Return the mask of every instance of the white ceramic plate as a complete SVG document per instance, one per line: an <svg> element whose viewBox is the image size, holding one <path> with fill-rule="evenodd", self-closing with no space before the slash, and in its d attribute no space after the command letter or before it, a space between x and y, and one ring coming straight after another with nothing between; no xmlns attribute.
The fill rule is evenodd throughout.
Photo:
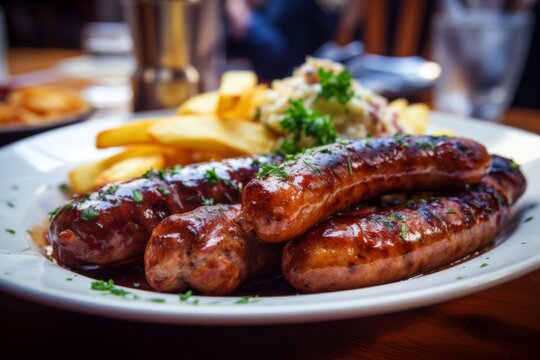
<svg viewBox="0 0 540 360"><path fill-rule="evenodd" d="M32 300L75 311L127 319L156 322L202 324L260 324L306 322L372 315L423 306L459 297L511 280L540 267L540 207L534 207L540 200L540 183L534 180L540 178L540 137L524 131L438 113L432 115L432 130L439 128L451 128L459 135L475 139L487 145L491 152L514 158L519 163L529 180L527 192L514 207L510 223L497 240L497 246L480 256L454 267L428 275L390 284L355 290L321 294L256 298L244 303L238 303L239 297L194 297L188 301L180 301L177 295L163 295L140 290L127 289L139 297L135 300L91 290L92 279L77 275L52 263L36 252L26 231L42 221L49 211L57 206L63 197L56 186L65 181L68 170L83 162L110 155L111 151L97 151L93 144L95 134L100 130L118 124L123 120L106 119L70 126L33 137L4 148L0 152L0 288ZM165 303L155 303L150 300L157 297L163 298ZM15 230L13 235L5 229ZM531 215L534 220L525 222ZM199 304L192 304L195 298Z"/></svg>

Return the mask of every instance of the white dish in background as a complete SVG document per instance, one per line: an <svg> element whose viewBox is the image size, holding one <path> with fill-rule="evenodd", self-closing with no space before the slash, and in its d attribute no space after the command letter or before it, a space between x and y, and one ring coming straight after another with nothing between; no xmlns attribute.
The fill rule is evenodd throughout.
<svg viewBox="0 0 540 360"><path fill-rule="evenodd" d="M509 225L497 239L497 246L480 256L445 270L404 281L361 289L320 294L270 297L262 297L237 305L238 297L214 297L196 296L199 305L180 301L177 295L127 289L139 297L136 301L91 290L92 279L71 272L47 260L35 250L26 231L43 221L49 211L57 206L64 198L56 186L65 182L67 172L78 164L109 155L115 150L99 151L94 148L94 136L98 131L119 124L121 120L107 119L74 125L49 132L15 143L0 150L0 167L2 174L0 181L0 288L28 299L53 306L80 312L141 321L187 324L267 324L307 322L373 315L418 307L456 298L514 279L540 267L540 206L533 207L540 202L540 184L533 180L540 178L540 137L520 130L439 113L432 113L432 129L451 128L459 135L475 139L485 144L491 152L512 158L520 164L529 181L527 192L514 207ZM149 300L157 297L165 299L165 303L154 303ZM8 233L5 229L15 229L15 234ZM535 218L531 221L523 221L530 216Z"/></svg>

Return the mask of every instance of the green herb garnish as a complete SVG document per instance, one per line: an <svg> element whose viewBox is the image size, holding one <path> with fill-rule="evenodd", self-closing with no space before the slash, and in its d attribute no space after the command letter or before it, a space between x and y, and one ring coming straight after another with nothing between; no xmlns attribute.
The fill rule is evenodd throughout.
<svg viewBox="0 0 540 360"><path fill-rule="evenodd" d="M70 192L70 190L69 186L65 183L62 183L58 185L58 187L59 191L65 194L66 193Z"/></svg>
<svg viewBox="0 0 540 360"><path fill-rule="evenodd" d="M280 166L276 165L262 164L261 169L260 167L259 171L256 176L258 178L262 178L268 176L275 176L279 178L286 179L289 177L288 173Z"/></svg>
<svg viewBox="0 0 540 360"><path fill-rule="evenodd" d="M201 205L206 206L210 206L215 205L215 202L213 198L207 198L209 199L203 198L201 200Z"/></svg>
<svg viewBox="0 0 540 360"><path fill-rule="evenodd" d="M407 235L407 231L405 223L403 222L401 225L401 229L400 234L403 240L406 240Z"/></svg>
<svg viewBox="0 0 540 360"><path fill-rule="evenodd" d="M10 201L6 201L6 205L11 208L14 208L15 207L14 203Z"/></svg>
<svg viewBox="0 0 540 360"><path fill-rule="evenodd" d="M480 268L483 268L488 266L490 264L486 263L482 263L480 266Z"/></svg>
<svg viewBox="0 0 540 360"><path fill-rule="evenodd" d="M310 171L316 174L322 173L321 172L321 170L319 168L305 160L302 160L303 164L310 169Z"/></svg>
<svg viewBox="0 0 540 360"><path fill-rule="evenodd" d="M6 232L12 235L16 234L16 231L14 229L8 228L4 230L6 231L4 232Z"/></svg>
<svg viewBox="0 0 540 360"><path fill-rule="evenodd" d="M247 304L257 302L261 301L260 300L249 296L245 296L239 299L240 300L235 301L235 304Z"/></svg>
<svg viewBox="0 0 540 360"><path fill-rule="evenodd" d="M162 195L167 196L171 194L170 190L169 190L166 188L162 186L160 186L159 185L158 190Z"/></svg>
<svg viewBox="0 0 540 360"><path fill-rule="evenodd" d="M83 210L81 213L81 219L85 221L89 221L95 218L99 215L99 212L96 210L92 208L90 208Z"/></svg>
<svg viewBox="0 0 540 360"><path fill-rule="evenodd" d="M92 290L103 291L108 291L114 288L114 282L111 278L108 282L106 282L102 280L98 280L91 283L91 288Z"/></svg>
<svg viewBox="0 0 540 360"><path fill-rule="evenodd" d="M192 290L189 290L184 293L180 293L179 296L179 300L182 301L188 301L192 295Z"/></svg>
<svg viewBox="0 0 540 360"><path fill-rule="evenodd" d="M216 185L221 179L214 168L206 170L205 177L209 184L212 185Z"/></svg>
<svg viewBox="0 0 540 360"><path fill-rule="evenodd" d="M406 135L402 135L398 133L395 133L393 136L394 140L398 143L398 145L402 147L407 148L410 146L406 141L408 137Z"/></svg>
<svg viewBox="0 0 540 360"><path fill-rule="evenodd" d="M445 212L448 214L456 214L456 210L452 209L450 209Z"/></svg>
<svg viewBox="0 0 540 360"><path fill-rule="evenodd" d="M107 187L105 191L107 194L114 195L118 189L119 187L119 185L111 185Z"/></svg>
<svg viewBox="0 0 540 360"><path fill-rule="evenodd" d="M142 194L139 190L135 189L137 190L133 190L132 195L131 197L134 202L139 203L143 201L143 196Z"/></svg>
<svg viewBox="0 0 540 360"><path fill-rule="evenodd" d="M51 220L59 211L61 209L58 207L54 209L49 212L48 214Z"/></svg>
<svg viewBox="0 0 540 360"><path fill-rule="evenodd" d="M515 170L519 170L520 169L520 165L513 160L511 160L510 167Z"/></svg>
<svg viewBox="0 0 540 360"><path fill-rule="evenodd" d="M348 172L351 177L353 173L352 162L351 158L348 155L347 160Z"/></svg>
<svg viewBox="0 0 540 360"><path fill-rule="evenodd" d="M339 103L344 106L347 104L354 95L354 91L352 89L352 74L346 70L344 70L336 74L331 70L327 71L320 67L317 72L321 86L321 90L317 97L327 100L335 99Z"/></svg>
<svg viewBox="0 0 540 360"><path fill-rule="evenodd" d="M152 298L148 300L151 302L158 303L165 303L166 300L163 298Z"/></svg>
<svg viewBox="0 0 540 360"><path fill-rule="evenodd" d="M531 221L535 218L532 216L527 217L524 221L524 223L526 223Z"/></svg>
<svg viewBox="0 0 540 360"><path fill-rule="evenodd" d="M314 110L306 109L301 99L289 99L290 106L286 113L285 117L279 122L282 129L292 136L292 140L288 139L283 141L280 146L279 152L283 154L293 154L302 151L300 143L303 137L314 139L315 146L325 145L335 141L337 134L336 130L329 115L321 115L318 111Z"/></svg>

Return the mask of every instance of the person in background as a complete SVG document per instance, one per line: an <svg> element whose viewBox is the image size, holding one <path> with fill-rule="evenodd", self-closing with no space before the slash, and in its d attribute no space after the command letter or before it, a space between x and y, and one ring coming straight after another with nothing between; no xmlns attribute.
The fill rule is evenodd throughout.
<svg viewBox="0 0 540 360"><path fill-rule="evenodd" d="M336 39L336 30L341 28L344 37L350 38L350 34L355 31L356 20L350 16L342 16L350 1L343 0L225 0L224 7L228 35L227 48L230 57L243 57L248 59L256 72L264 80L269 80L286 76L290 74L292 69L302 63L307 55L311 54L325 42ZM351 1L351 3L361 3L364 1Z"/></svg>

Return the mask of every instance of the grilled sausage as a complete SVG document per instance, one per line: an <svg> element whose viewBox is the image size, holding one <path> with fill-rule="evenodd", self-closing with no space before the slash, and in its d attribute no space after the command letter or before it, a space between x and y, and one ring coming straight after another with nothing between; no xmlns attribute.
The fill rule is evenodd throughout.
<svg viewBox="0 0 540 360"><path fill-rule="evenodd" d="M271 163L279 161L278 157L261 156L261 157L243 157L179 167L170 168L160 171L150 171L143 177L121 183L107 185L88 195L77 197L62 206L53 218L48 231L48 240L52 244L54 257L62 264L70 267L84 269L114 265L137 258L141 258L152 231L162 219L172 214L189 211L203 204L218 203L238 203L241 189L257 172L261 163Z"/></svg>
<svg viewBox="0 0 540 360"><path fill-rule="evenodd" d="M236 222L240 209L240 205L219 205L200 207L188 213L173 215L162 221L154 230L145 252L145 269L148 282L154 290L165 292L176 292L191 288L208 295L224 295L234 290L247 278L272 273L279 274L282 246L275 244L271 244L260 241L253 232L245 232Z"/></svg>
<svg viewBox="0 0 540 360"><path fill-rule="evenodd" d="M299 236L325 217L347 208L360 201L375 197L387 192L396 191L408 191L416 189L437 189L476 183L488 171L490 159L484 147L474 141L460 138L396 136L392 138L365 139L333 144L313 149L299 156L295 160L284 162L274 174L250 181L246 186L242 194L242 218L246 228L252 227L261 239L270 242L280 242Z"/></svg>
<svg viewBox="0 0 540 360"><path fill-rule="evenodd" d="M490 173L483 178L480 183L466 190L444 193L439 197L416 200L410 204L392 207L386 209L374 207L364 208L360 207L332 216L311 229L306 235L292 241L284 249L282 268L284 276L293 287L306 292L322 292L357 288L396 281L443 266L459 259L487 245L498 233L508 214L510 205L522 195L526 186L526 180L509 160L494 156Z"/></svg>

